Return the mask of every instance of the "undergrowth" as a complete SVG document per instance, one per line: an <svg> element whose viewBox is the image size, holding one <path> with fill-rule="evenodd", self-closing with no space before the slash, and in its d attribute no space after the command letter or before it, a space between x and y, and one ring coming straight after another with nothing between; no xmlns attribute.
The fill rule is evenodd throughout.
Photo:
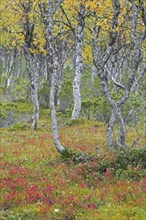
<svg viewBox="0 0 146 220"><path fill-rule="evenodd" d="M135 145L132 144L136 135L135 131L131 130L129 134L129 147L119 150L107 150L103 125L95 126L92 123L88 122L71 126L64 126L59 129L59 134L62 145L67 147L65 155L59 155L54 146L52 132L46 129L48 122L41 121L38 126L46 125L37 131L33 131L29 128L25 129L16 125L10 129L6 128L1 129L1 181L0 185L1 207L1 219L6 220L31 219L38 220L80 220L101 219L122 220L131 219L136 220L140 219L144 220L146 216L145 208L146 190L145 192L146 182L145 172L146 168L146 150L143 144L144 140L143 130L141 130L139 142Z"/></svg>

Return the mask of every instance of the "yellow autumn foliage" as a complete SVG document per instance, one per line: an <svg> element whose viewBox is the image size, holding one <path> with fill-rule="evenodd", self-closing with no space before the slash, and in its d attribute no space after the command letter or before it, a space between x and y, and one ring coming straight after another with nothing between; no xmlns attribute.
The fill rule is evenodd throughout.
<svg viewBox="0 0 146 220"><path fill-rule="evenodd" d="M61 5L66 14L66 17L59 6L53 18L54 20L54 28L53 33L55 38L61 30L62 34L60 39L68 38L68 43L69 42L75 41L75 37L68 37L69 30L71 33L70 26L76 31L79 8L81 4L84 5L85 11L85 24L84 47L83 56L85 61L92 59L92 53L90 47L87 42L91 42L92 36L91 31L95 22L95 13L97 17L96 24L96 28L100 27L99 41L99 45L103 45L103 37L104 39L104 44L108 44L109 32L111 29L112 22L113 12L112 0L64 0ZM46 41L44 35L44 29L45 27L41 20L39 4L45 3L47 8L48 0L6 0L0 2L1 21L0 32L1 37L0 40L0 45L6 47L22 47L24 43L25 39L24 27L26 22L26 15L22 6L23 5L26 7L30 6L30 10L28 14L28 18L30 23L34 25L33 41L32 48L30 48L31 52L36 53L46 53L45 49L45 45ZM130 18L131 14L130 5L131 3L128 1L120 0L121 6L121 11L118 20L118 25L114 31L120 34L122 39L127 43L130 42ZM135 30L139 33L145 29L144 28L142 20L142 11L139 16L138 24ZM145 43L143 43L143 51L145 48ZM140 1L135 1L138 6ZM70 24L68 25L67 26L69 20Z"/></svg>

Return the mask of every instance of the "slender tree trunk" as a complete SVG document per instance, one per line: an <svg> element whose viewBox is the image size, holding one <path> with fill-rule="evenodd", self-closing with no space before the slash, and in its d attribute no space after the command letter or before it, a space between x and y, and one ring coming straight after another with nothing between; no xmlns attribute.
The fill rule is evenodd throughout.
<svg viewBox="0 0 146 220"><path fill-rule="evenodd" d="M117 106L115 102L115 107L112 106L112 110L113 112L110 120L108 126L106 135L107 137L108 148L109 147L113 146L114 142L112 136L112 135L114 124L117 120L118 126L119 124L118 134L118 138L117 145L118 147L125 146L126 137L125 132L125 125L122 114L121 115L121 111ZM111 104L110 102L109 104Z"/></svg>
<svg viewBox="0 0 146 220"><path fill-rule="evenodd" d="M32 93L33 95L32 96L34 108L33 123L32 125L34 130L36 130L38 126L39 112L39 103L38 96L39 80L39 74L40 66L39 59L35 58L34 63L35 61L34 66L34 91Z"/></svg>
<svg viewBox="0 0 146 220"><path fill-rule="evenodd" d="M39 72L39 62L36 57L33 61L33 63L31 63L31 59L32 57L27 50L26 48L25 52L26 64L26 68L28 73L31 89L31 95L34 108L33 113L33 118L32 116L33 121L32 126L34 130L36 130L38 126L39 110L38 92L38 88ZM33 68L31 67L32 65L33 67ZM36 65L33 65L34 64Z"/></svg>
<svg viewBox="0 0 146 220"><path fill-rule="evenodd" d="M113 135L112 137L113 129L115 121L114 113L112 113L112 115L108 124L108 126L106 130L107 145L109 148L113 146L114 144Z"/></svg>
<svg viewBox="0 0 146 220"><path fill-rule="evenodd" d="M108 78L106 72L103 71L100 75L101 85L101 89L104 94L107 101L111 107L112 109L112 116L109 123L107 131L107 136L108 146L112 146L111 145L113 141L112 139L112 135L113 127L116 120L119 125L118 141L117 144L120 147L125 145L125 126L122 114L121 113L120 107L118 105L111 97L108 84Z"/></svg>
<svg viewBox="0 0 146 220"><path fill-rule="evenodd" d="M56 148L59 153L63 154L65 151L65 149L61 144L59 140L58 130L56 114L54 99L55 93L55 87L56 77L58 69L58 63L55 56L55 52L53 46L53 26L52 19L53 1L51 0L49 0L48 5L48 16L47 14L48 22L47 30L48 32L48 39L47 46L48 46L47 50L48 54L48 64L50 76L50 107L52 123L52 127L54 143Z"/></svg>
<svg viewBox="0 0 146 220"><path fill-rule="evenodd" d="M119 125L118 134L118 140L117 144L119 147L124 146L125 146L126 137L125 134L125 125L122 114L121 115L121 111L120 108L117 107L117 103L116 106L116 108L113 108L114 113L116 118Z"/></svg>
<svg viewBox="0 0 146 220"><path fill-rule="evenodd" d="M73 83L73 90L74 102L74 106L71 119L77 119L79 117L81 108L81 100L80 87L80 83L83 66L82 59L82 47L83 35L84 25L85 25L83 16L84 14L84 7L83 5L80 6L80 10L78 18L78 22L77 33L76 40L75 57L75 75Z"/></svg>
<svg viewBox="0 0 146 220"><path fill-rule="evenodd" d="M36 130L38 126L39 109L38 92L38 88L39 72L40 68L39 65L38 54L33 53L33 55L30 51L30 47L31 49L33 47L34 29L34 22L30 21L30 19L29 14L32 8L31 9L31 4L29 5L30 7L28 7L24 4L23 3L22 5L20 1L21 7L23 8L23 15L25 19L25 23L23 25L25 41L24 49L24 53L26 61L26 69L28 73L29 80L31 89L31 96L34 108L33 114L33 118L32 116L33 121L32 126L34 130Z"/></svg>
<svg viewBox="0 0 146 220"><path fill-rule="evenodd" d="M57 67L58 66L55 60L54 61L54 70L51 75L50 88L50 108L51 114L52 124L52 128L54 140L54 143L58 152L60 153L64 153L65 149L61 144L59 140L58 130L57 121L55 106L54 97L55 97L55 83L56 79Z"/></svg>

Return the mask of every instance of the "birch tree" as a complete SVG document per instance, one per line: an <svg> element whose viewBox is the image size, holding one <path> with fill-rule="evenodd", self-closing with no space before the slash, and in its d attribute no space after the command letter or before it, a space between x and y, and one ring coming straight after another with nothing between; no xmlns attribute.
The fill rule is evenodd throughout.
<svg viewBox="0 0 146 220"><path fill-rule="evenodd" d="M29 76L29 80L31 89L31 95L34 108L33 113L34 113L32 118L33 120L33 121L32 125L34 130L36 130L38 126L39 112L39 102L38 97L39 81L39 75L40 63L37 56L31 57L31 55L25 51L26 64L26 68Z"/></svg>
<svg viewBox="0 0 146 220"><path fill-rule="evenodd" d="M51 114L52 128L54 143L55 146L57 151L62 154L66 152L66 150L61 144L59 139L57 121L55 103L55 86L58 73L58 58L56 54L55 46L54 33L54 22L53 17L60 4L64 1L62 0L58 0L56 1L52 0L48 0L48 2L42 1L39 2L39 6L41 17L41 21L43 28L44 35L45 41L46 58L47 66L47 73L46 80L47 78L48 87L50 88L49 101L50 108Z"/></svg>
<svg viewBox="0 0 146 220"><path fill-rule="evenodd" d="M55 104L54 100L55 92L55 85L58 68L57 58L55 56L55 49L53 46L53 16L55 12L56 7L63 1L59 0L58 1L54 6L53 1L54 0L49 0L48 3L47 23L47 45L47 50L48 62L50 78L50 107L52 123L52 127L54 142L56 148L58 152L62 154L65 152L65 148L61 145L58 134L57 120L56 115Z"/></svg>
<svg viewBox="0 0 146 220"><path fill-rule="evenodd" d="M111 60L116 50L117 55L121 48L118 48L119 42L122 48L126 45L122 45L122 38L121 43L118 38L119 36L117 31L118 25L118 19L120 15L121 11L121 6L120 1L113 0L113 14L112 25L109 37L109 43L104 53L98 42L100 31L100 27L95 27L93 33L94 37L93 42L93 49L94 63L97 69L101 84L101 89L106 98L107 101L111 107L112 111L112 115L108 125L107 132L107 136L108 148L114 145L112 134L113 128L116 121L119 125L118 140L116 146L120 147L121 146L125 146L126 142L125 125L121 111L121 107L128 99L133 85L136 80L136 75L139 65L142 60L142 44L145 37L146 31L146 25L144 13L144 5L143 1L139 1L139 5L135 0L131 2L130 31L128 40L129 40L127 48L127 56L129 56L129 74L127 73L127 78L125 83L118 82L116 76L112 71L107 68L107 65ZM109 80L111 80L114 85L118 88L123 89L123 94L122 98L117 101L112 98L110 91ZM138 27L140 13L142 13L141 21L144 24L143 31L139 31L137 34L137 25ZM145 66L143 70L145 72ZM140 74L143 75L143 72Z"/></svg>
<svg viewBox="0 0 146 220"><path fill-rule="evenodd" d="M26 61L26 69L28 74L31 90L31 95L34 108L33 113L33 118L32 116L33 121L32 126L34 130L36 130L38 126L39 110L38 90L39 82L39 61L38 56L34 53L31 52L32 47L33 49L34 31L34 22L31 22L29 17L32 10L32 3L30 0L28 4L27 4L20 2L20 4L22 8L24 21L23 25L24 41L24 47L23 45L24 50L24 54Z"/></svg>
<svg viewBox="0 0 146 220"><path fill-rule="evenodd" d="M83 37L84 31L85 22L84 13L85 12L84 5L81 4L80 7L78 15L78 21L76 37L75 55L75 74L73 84L73 90L74 102L74 106L71 118L73 119L77 119L79 117L81 109L81 100L80 85L81 77L83 69L82 52Z"/></svg>

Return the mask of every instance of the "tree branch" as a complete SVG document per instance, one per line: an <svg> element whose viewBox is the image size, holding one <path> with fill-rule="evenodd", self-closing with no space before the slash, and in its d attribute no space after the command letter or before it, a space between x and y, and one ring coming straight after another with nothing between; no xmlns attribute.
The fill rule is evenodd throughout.
<svg viewBox="0 0 146 220"><path fill-rule="evenodd" d="M116 81L114 77L112 75L110 71L107 66L106 64L105 67L105 68L108 73L110 77L110 78L114 84L115 85L120 88L123 89L125 89L125 86L122 84Z"/></svg>

